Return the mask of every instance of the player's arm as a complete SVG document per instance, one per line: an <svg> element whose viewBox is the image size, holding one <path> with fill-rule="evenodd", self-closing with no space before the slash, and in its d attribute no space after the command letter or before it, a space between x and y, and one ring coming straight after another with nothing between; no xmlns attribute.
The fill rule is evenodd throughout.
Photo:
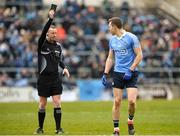
<svg viewBox="0 0 180 136"><path fill-rule="evenodd" d="M50 10L49 13L49 18L43 29L40 37L38 42L38 46L41 48L46 38L46 35L49 29L54 18L55 11L54 10Z"/></svg>
<svg viewBox="0 0 180 136"><path fill-rule="evenodd" d="M107 87L107 86L111 86L112 84L113 83L109 82L108 83L107 76L113 65L113 62L114 54L112 49L109 49L109 53L107 59L106 60L104 73L101 79L102 80L102 84Z"/></svg>
<svg viewBox="0 0 180 136"><path fill-rule="evenodd" d="M136 56L133 63L130 68L130 70L134 71L135 67L136 68L143 58L143 54L142 51L141 46L134 48L134 53L135 51Z"/></svg>
<svg viewBox="0 0 180 136"><path fill-rule="evenodd" d="M136 36L132 37L133 39L133 44L132 42L133 46L133 49L136 56L133 62L133 63L130 67L125 73L123 78L125 79L123 80L130 80L132 76L132 73L141 61L143 58L141 46L139 41L137 37Z"/></svg>
<svg viewBox="0 0 180 136"><path fill-rule="evenodd" d="M108 74L111 69L113 65L113 61L114 55L112 48L111 50L110 48L108 56L106 60L104 73L107 74Z"/></svg>

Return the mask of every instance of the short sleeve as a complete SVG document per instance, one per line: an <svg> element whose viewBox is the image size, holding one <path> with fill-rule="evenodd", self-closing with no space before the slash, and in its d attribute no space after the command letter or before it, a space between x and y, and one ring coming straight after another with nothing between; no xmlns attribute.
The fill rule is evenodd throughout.
<svg viewBox="0 0 180 136"><path fill-rule="evenodd" d="M109 49L113 50L112 45L112 37L109 41Z"/></svg>
<svg viewBox="0 0 180 136"><path fill-rule="evenodd" d="M132 44L133 48L137 48L140 47L140 43L137 37L135 36L132 37L133 41L133 46Z"/></svg>

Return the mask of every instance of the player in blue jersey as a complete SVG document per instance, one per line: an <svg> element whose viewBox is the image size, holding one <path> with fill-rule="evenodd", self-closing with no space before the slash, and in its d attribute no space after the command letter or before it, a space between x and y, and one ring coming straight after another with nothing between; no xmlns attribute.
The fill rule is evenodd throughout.
<svg viewBox="0 0 180 136"><path fill-rule="evenodd" d="M106 61L104 73L102 78L102 82L104 86L107 86L108 84L107 76L113 65L114 65L113 79L113 83L114 101L113 106L112 113L114 128L114 134L118 136L120 132L119 128L119 124L120 110L122 97L123 93L123 89L126 88L129 107L128 110L129 114L128 119L128 131L129 135L133 135L135 132L133 121L135 110L137 94L138 91L137 86L138 72L137 67L143 57L140 43L137 37L133 34L129 32L126 32L122 27L122 23L119 17L113 17L108 20L109 26L109 30L112 35L112 36L109 41L109 53Z"/></svg>

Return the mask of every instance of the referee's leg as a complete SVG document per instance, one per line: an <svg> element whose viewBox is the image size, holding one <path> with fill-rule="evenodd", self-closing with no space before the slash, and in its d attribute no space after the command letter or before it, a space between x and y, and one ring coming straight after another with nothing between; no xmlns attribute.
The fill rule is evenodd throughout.
<svg viewBox="0 0 180 136"><path fill-rule="evenodd" d="M54 133L59 134L64 133L61 127L61 118L62 114L61 109L61 95L53 95L52 97L54 108L54 116L56 127L56 132Z"/></svg>
<svg viewBox="0 0 180 136"><path fill-rule="evenodd" d="M47 98L42 96L39 96L39 104L38 119L39 127L37 129L34 133L35 134L43 134L44 133L43 128L44 121L45 117L45 111L47 103Z"/></svg>
<svg viewBox="0 0 180 136"><path fill-rule="evenodd" d="M47 98L42 96L40 96L39 107L38 118L39 122L39 126L42 130L43 128L43 127L45 116L45 111L47 103Z"/></svg>

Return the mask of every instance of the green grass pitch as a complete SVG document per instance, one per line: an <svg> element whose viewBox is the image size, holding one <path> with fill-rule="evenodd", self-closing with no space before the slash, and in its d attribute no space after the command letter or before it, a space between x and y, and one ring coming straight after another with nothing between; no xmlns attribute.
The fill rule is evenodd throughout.
<svg viewBox="0 0 180 136"><path fill-rule="evenodd" d="M62 111L63 115L62 122L62 126L65 131L65 135L111 135L113 129L111 109L112 109L112 102L62 102ZM137 135L180 135L180 100L176 100L168 101L164 100L142 101L138 100L137 103L137 111L135 115L135 126ZM0 135L32 135L34 131L37 127L37 117L38 103L0 103ZM45 135L54 135L55 125L53 115L53 110L52 103L48 103L46 113L46 117L44 127ZM120 122L120 130L122 135L127 135L127 101L123 100L122 104Z"/></svg>

